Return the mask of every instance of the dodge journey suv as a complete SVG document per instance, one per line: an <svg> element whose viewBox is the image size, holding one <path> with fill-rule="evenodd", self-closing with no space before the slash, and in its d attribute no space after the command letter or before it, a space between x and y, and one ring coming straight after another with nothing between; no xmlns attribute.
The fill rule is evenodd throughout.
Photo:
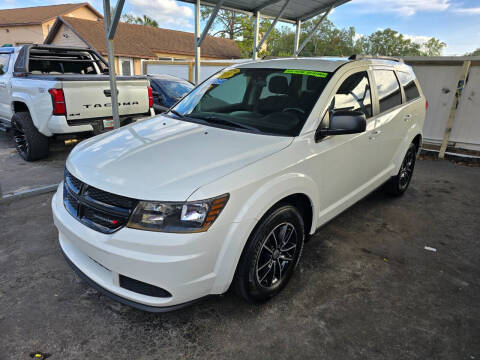
<svg viewBox="0 0 480 360"><path fill-rule="evenodd" d="M301 257L306 238L328 221L381 185L392 195L401 195L409 186L421 140L427 103L411 68L396 59L353 58L320 58L282 59L248 63L224 69L199 85L166 113L84 141L74 148L67 160L64 179L52 201L54 221L59 231L59 241L68 264L92 286L118 301L145 310L158 312L176 309L208 295L225 293L230 287L249 302L262 302L278 294L288 283Z"/></svg>

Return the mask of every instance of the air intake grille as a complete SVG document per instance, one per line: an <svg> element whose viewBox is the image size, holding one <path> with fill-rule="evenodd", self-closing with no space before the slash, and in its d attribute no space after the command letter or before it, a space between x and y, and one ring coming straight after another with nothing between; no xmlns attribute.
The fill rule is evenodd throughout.
<svg viewBox="0 0 480 360"><path fill-rule="evenodd" d="M85 184L71 174L65 169L63 198L65 207L70 214L85 225L97 231L104 233L111 233L126 225L129 217L136 205L138 201L134 199L110 193Z"/></svg>

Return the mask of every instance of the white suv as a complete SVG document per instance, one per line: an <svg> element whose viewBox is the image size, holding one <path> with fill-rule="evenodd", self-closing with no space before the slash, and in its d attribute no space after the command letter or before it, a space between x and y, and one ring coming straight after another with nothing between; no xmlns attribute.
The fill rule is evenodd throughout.
<svg viewBox="0 0 480 360"><path fill-rule="evenodd" d="M74 148L67 161L64 179L52 201L54 220L59 232L59 241L68 263L95 288L119 301L144 310L160 312L175 309L207 295L224 293L231 285L245 299L252 302L261 302L279 293L290 279L301 255L306 237L341 212L384 183L391 194L400 195L406 190L411 179L417 153L420 147L427 103L411 68L399 61L380 59L303 58L271 60L244 64L221 71L194 89L168 113L86 140Z"/></svg>

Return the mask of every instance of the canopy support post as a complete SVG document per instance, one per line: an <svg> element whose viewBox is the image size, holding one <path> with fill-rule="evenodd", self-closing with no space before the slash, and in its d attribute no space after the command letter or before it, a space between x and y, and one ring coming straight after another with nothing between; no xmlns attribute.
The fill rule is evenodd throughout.
<svg viewBox="0 0 480 360"><path fill-rule="evenodd" d="M200 36L200 0L196 0L195 13L195 68L195 85L198 85L200 82L200 43L199 44Z"/></svg>
<svg viewBox="0 0 480 360"><path fill-rule="evenodd" d="M286 9L290 1L291 0L287 0L284 4L281 10L270 26L266 33L264 35L256 48L257 53L258 52L268 37L271 32L274 28L278 21L281 17Z"/></svg>
<svg viewBox="0 0 480 360"><path fill-rule="evenodd" d="M300 39L301 31L301 20L297 20L296 25L296 31L294 45L294 53L295 55L298 51Z"/></svg>
<svg viewBox="0 0 480 360"><path fill-rule="evenodd" d="M257 49L258 45L259 27L260 23L260 12L256 10L254 17L254 23L253 42L253 53L252 58L254 61L258 60L258 53Z"/></svg>
<svg viewBox="0 0 480 360"><path fill-rule="evenodd" d="M124 0L119 0L112 17L110 5L110 0L104 0L103 4L104 6L104 20L106 39L107 50L109 69L109 74L111 95L112 113L114 124L114 128L116 129L120 127L120 123L118 105L118 92L116 84L116 74L114 50L114 41L113 41L122 10L123 10Z"/></svg>
<svg viewBox="0 0 480 360"><path fill-rule="evenodd" d="M313 35L319 27L323 21L329 14L332 11L333 7L332 5L322 16L312 30L308 35L307 37L295 52L294 55L294 56L298 56L298 54L302 51L305 46L309 41Z"/></svg>

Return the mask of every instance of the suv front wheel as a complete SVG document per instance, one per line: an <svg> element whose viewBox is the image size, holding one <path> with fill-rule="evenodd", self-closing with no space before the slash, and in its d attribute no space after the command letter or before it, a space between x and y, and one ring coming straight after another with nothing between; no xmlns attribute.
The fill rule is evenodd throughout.
<svg viewBox="0 0 480 360"><path fill-rule="evenodd" d="M303 218L297 209L290 205L283 205L272 211L260 221L248 240L238 265L234 281L234 286L237 293L249 302L263 302L279 293L289 281L300 258L304 243L305 234Z"/></svg>

